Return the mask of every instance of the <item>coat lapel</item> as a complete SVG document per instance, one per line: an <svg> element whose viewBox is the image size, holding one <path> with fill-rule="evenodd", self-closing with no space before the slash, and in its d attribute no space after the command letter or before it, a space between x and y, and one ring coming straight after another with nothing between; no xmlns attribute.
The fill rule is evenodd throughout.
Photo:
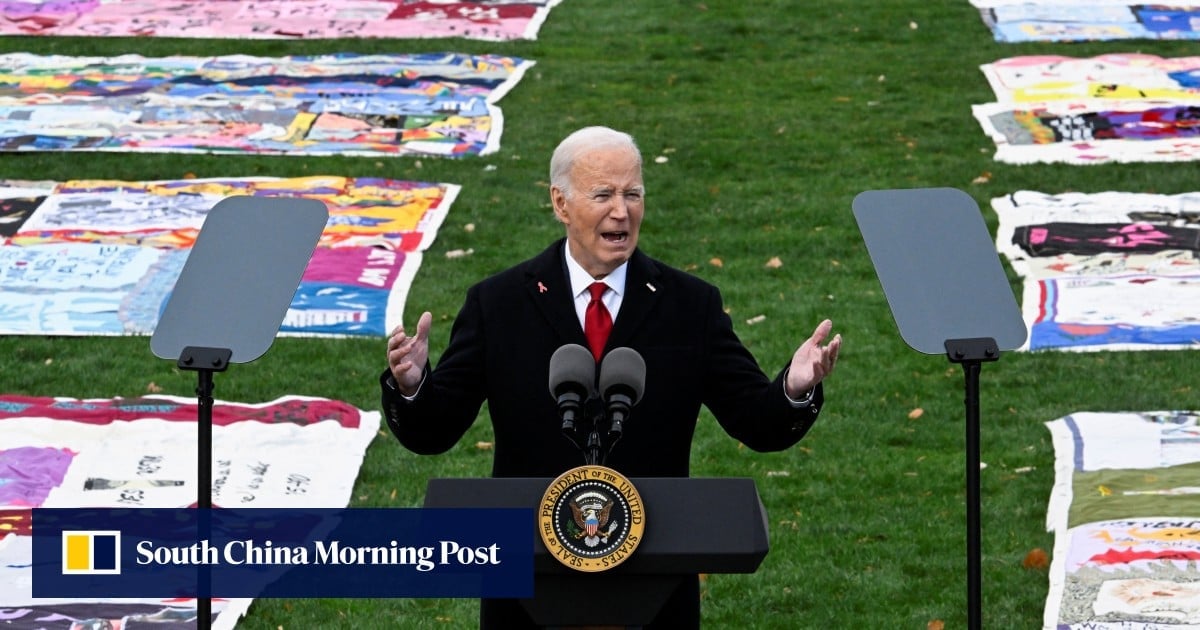
<svg viewBox="0 0 1200 630"><path fill-rule="evenodd" d="M574 302L563 259L564 240L560 240L532 259L526 269L525 286L528 295L541 312L545 319L564 343L577 343L586 346L586 340L574 309Z"/></svg>
<svg viewBox="0 0 1200 630"><path fill-rule="evenodd" d="M659 281L659 272L648 257L642 254L640 250L635 251L629 262L626 280L626 291L606 347L610 349L625 346L659 301L664 290Z"/></svg>

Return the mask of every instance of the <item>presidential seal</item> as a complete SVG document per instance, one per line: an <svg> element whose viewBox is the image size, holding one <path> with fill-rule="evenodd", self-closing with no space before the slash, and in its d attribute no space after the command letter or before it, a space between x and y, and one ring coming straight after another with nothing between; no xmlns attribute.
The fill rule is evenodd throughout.
<svg viewBox="0 0 1200 630"><path fill-rule="evenodd" d="M544 493L539 512L539 532L546 547L559 562L575 570L586 572L604 571L618 565L628 558L641 542L644 528L644 509L640 495L630 481L613 469L596 465L586 465L567 471L552 482Z"/></svg>

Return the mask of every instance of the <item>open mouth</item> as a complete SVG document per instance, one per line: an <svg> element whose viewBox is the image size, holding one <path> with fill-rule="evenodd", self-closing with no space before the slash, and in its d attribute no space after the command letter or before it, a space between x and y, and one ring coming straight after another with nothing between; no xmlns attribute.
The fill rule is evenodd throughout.
<svg viewBox="0 0 1200 630"><path fill-rule="evenodd" d="M620 231L618 232L604 232L601 234L603 239L607 242L614 243L622 243L628 240L628 232Z"/></svg>

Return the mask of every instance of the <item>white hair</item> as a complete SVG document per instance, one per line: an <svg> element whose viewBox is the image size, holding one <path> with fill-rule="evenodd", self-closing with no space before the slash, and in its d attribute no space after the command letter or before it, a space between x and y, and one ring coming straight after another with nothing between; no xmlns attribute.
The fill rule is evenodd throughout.
<svg viewBox="0 0 1200 630"><path fill-rule="evenodd" d="M636 157L638 168L642 167L642 156L634 139L630 134L602 126L590 126L575 131L562 140L553 152L550 162L550 185L560 189L567 198L571 198L570 173L576 162L583 154L596 149L626 148L632 151Z"/></svg>

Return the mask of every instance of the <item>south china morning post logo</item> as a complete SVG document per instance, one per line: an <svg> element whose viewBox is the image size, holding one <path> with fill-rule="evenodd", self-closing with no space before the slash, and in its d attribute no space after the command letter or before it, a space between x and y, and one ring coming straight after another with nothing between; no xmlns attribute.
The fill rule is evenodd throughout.
<svg viewBox="0 0 1200 630"><path fill-rule="evenodd" d="M61 560L61 575L119 575L121 571L121 532L112 530L92 531L64 530L61 534L62 555Z"/></svg>
<svg viewBox="0 0 1200 630"><path fill-rule="evenodd" d="M434 545L416 546L403 544L393 539L379 545L367 546L347 545L338 540L314 541L309 545L295 545L279 544L269 539L231 540L216 544L207 539L187 546L160 546L149 540L138 541L135 546L137 566L260 566L264 567L318 565L338 566L343 565L409 567L418 572L430 572L440 567L485 565L498 566L502 563L499 543L476 547L465 546L453 540L440 540Z"/></svg>
<svg viewBox="0 0 1200 630"><path fill-rule="evenodd" d="M213 509L200 520L197 509L141 509L125 513L90 510L42 509L34 512L34 554L33 597L381 597L532 597L533 573L532 509L439 509L434 508L346 509Z"/></svg>

